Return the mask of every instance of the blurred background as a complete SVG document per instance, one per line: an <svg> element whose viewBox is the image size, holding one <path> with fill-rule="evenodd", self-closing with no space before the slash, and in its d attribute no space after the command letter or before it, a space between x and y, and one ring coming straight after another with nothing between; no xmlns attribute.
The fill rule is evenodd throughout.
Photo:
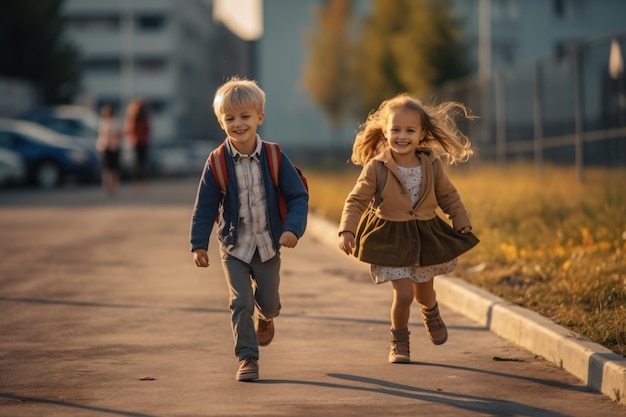
<svg viewBox="0 0 626 417"><path fill-rule="evenodd" d="M626 87L623 54L626 38L626 0L110 0L22 0L0 2L0 183L20 183L32 170L7 145L15 135L36 136L71 150L63 169L88 182L98 176L93 150L100 107L112 104L121 120L131 99L141 96L148 104L152 126L151 163L155 176L198 175L210 150L224 138L210 107L217 86L233 75L255 79L267 93L266 120L259 133L264 139L279 142L299 165L346 163L355 133L369 112L383 100L403 91L415 94L428 103L455 99L469 106L480 119L461 125L478 151L471 164L529 161L539 170L547 162L574 166L581 181L587 166L626 167ZM41 180L39 186L53 186L54 181Z"/></svg>

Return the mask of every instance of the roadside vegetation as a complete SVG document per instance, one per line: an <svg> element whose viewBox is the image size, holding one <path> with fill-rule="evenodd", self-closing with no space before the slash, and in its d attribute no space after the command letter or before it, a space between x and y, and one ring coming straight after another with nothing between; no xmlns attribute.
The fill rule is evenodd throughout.
<svg viewBox="0 0 626 417"><path fill-rule="evenodd" d="M472 217L475 233L481 240L480 244L462 257L454 274L515 304L542 314L562 326L626 357L626 170L586 169L584 183L580 183L573 168L546 167L539 180L532 166L518 165L505 168L464 166L450 167L448 171ZM359 173L358 167L347 167L340 171L306 171L311 193L311 211L338 223L344 201Z"/></svg>

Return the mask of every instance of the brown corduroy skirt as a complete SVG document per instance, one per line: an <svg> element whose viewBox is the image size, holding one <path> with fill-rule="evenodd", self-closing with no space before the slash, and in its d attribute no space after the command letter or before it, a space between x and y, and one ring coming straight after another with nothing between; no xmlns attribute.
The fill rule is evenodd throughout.
<svg viewBox="0 0 626 417"><path fill-rule="evenodd" d="M428 220L415 220L399 222L390 221L378 218L371 210L368 215L364 215L359 224L356 235L356 246L354 254L361 261L372 264L386 266L425 266L439 264L450 261L474 247L480 241L473 233L463 234L455 230L439 217Z"/></svg>

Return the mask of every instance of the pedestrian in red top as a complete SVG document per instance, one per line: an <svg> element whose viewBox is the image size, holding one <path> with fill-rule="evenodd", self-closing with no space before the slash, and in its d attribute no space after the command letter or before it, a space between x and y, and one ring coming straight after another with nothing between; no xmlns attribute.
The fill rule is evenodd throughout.
<svg viewBox="0 0 626 417"><path fill-rule="evenodd" d="M135 187L141 190L145 188L147 184L148 164L148 153L150 138L150 126L146 103L141 99L134 99L129 104L126 112L125 131L127 137L128 143L133 151L134 155L133 180Z"/></svg>

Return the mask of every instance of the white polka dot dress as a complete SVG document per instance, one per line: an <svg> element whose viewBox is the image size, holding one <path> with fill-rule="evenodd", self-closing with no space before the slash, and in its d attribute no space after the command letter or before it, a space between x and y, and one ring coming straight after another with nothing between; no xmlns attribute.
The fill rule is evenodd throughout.
<svg viewBox="0 0 626 417"><path fill-rule="evenodd" d="M395 267L389 266L371 265L370 270L372 280L378 284L398 279L409 278L413 281L419 283L427 282L435 276L451 272L457 266L458 258L455 258L450 261L440 264L425 266ZM398 172L410 196L413 206L418 201L420 188L422 181L422 166L407 168L398 166Z"/></svg>

